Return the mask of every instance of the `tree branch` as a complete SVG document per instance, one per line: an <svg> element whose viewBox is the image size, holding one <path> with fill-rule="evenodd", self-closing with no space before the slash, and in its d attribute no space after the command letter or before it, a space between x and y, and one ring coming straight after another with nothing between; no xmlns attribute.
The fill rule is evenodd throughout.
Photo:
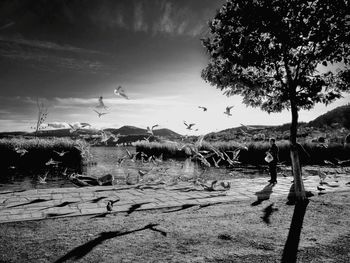
<svg viewBox="0 0 350 263"><path fill-rule="evenodd" d="M296 84L300 79L300 77L298 77L301 76L305 75L307 69L311 61L311 58L314 54L316 48L316 44L317 43L313 42L313 46L312 51L310 54L311 54L308 59L306 63L305 62L305 66L304 69L303 69L299 76L297 74L295 77L295 80L294 80Z"/></svg>
<svg viewBox="0 0 350 263"><path fill-rule="evenodd" d="M281 75L280 74L279 70L279 66L275 60L274 63L277 77L280 82L282 87L285 87L286 84L284 83Z"/></svg>
<svg viewBox="0 0 350 263"><path fill-rule="evenodd" d="M297 66L295 74L294 81L295 82L299 72L301 64L301 58ZM300 51L299 49L298 57L300 57L301 52L304 47L305 46L301 46Z"/></svg>

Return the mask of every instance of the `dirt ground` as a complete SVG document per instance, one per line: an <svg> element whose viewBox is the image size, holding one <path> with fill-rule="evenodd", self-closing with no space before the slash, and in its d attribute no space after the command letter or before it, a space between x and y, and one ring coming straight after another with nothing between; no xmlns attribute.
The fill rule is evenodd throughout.
<svg viewBox="0 0 350 263"><path fill-rule="evenodd" d="M125 213L109 214L104 217L96 217L90 216L26 222L0 224L0 262L280 262L290 227L294 206L286 205L286 200L282 199L274 202L271 217L263 219L265 214L264 209L272 203L268 200L257 206L251 206L251 202L239 202L209 206L204 208L192 207L177 211L176 209L134 212L128 215ZM299 245L298 262L350 262L350 192L343 192L311 197L306 212Z"/></svg>

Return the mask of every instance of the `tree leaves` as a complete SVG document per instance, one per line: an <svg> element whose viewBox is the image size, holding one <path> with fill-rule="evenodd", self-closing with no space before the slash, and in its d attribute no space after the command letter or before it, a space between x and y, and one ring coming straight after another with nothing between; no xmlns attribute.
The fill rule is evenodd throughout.
<svg viewBox="0 0 350 263"><path fill-rule="evenodd" d="M273 0L269 1L259 0L229 0L209 23L210 35L202 41L210 57L209 65L202 71L202 77L211 84L224 91L225 96L243 95L243 102L252 107L259 107L268 112L277 112L289 107L292 99L298 108L311 109L316 102L329 103L340 97L342 92L349 91L349 70L342 70L336 74L319 74L317 70L320 64L327 68L337 62L341 62L347 66L350 61L349 33L350 29L350 16L346 13L349 8L349 0L317 0L313 1L295 0Z"/></svg>

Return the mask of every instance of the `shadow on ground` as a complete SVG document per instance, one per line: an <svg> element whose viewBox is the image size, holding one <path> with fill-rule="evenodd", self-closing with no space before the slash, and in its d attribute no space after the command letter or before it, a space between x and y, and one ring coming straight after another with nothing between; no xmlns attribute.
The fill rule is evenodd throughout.
<svg viewBox="0 0 350 263"><path fill-rule="evenodd" d="M309 201L308 199L300 201L297 201L295 198L294 184L290 187L290 192L288 196L288 205L293 204L295 205L291 223L289 231L287 240L285 244L281 261L283 263L293 263L297 261L297 256L300 239L301 231L303 226L303 222L306 211Z"/></svg>
<svg viewBox="0 0 350 263"><path fill-rule="evenodd" d="M168 235L167 234L166 232L155 228L159 224L149 224L145 226L145 227L128 231L124 232L116 231L104 232L100 233L98 237L84 244L73 249L65 255L54 262L57 263L64 262L71 259L73 260L77 260L82 258L88 254L94 247L101 244L106 240L130 234L148 229L154 231L159 232L164 236Z"/></svg>
<svg viewBox="0 0 350 263"><path fill-rule="evenodd" d="M275 184L267 184L262 190L255 193L256 197L257 195L257 200L250 205L252 206L256 206L260 204L264 201L269 199L273 191L272 191Z"/></svg>

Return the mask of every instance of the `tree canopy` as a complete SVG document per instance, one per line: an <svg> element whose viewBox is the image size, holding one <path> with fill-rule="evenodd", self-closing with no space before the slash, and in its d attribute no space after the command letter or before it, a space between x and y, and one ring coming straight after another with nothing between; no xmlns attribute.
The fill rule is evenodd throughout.
<svg viewBox="0 0 350 263"><path fill-rule="evenodd" d="M244 103L250 106L259 107L268 112L277 112L290 108L292 103L296 109L310 109L318 102L327 104L342 96L342 92L349 91L350 59L350 8L348 0L316 0L312 1L298 0L228 0L209 23L209 34L202 42L210 56L209 64L202 72L202 77L211 84L224 91L225 96L242 95Z"/></svg>

